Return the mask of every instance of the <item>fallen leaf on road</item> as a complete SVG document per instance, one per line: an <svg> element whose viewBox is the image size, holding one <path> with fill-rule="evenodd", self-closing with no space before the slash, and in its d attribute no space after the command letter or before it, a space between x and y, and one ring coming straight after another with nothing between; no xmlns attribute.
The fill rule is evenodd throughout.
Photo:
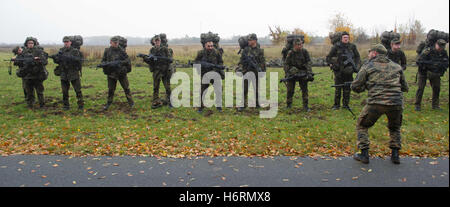
<svg viewBox="0 0 450 207"><path fill-rule="evenodd" d="M140 171L140 174L144 174L145 172L144 171Z"/></svg>
<svg viewBox="0 0 450 207"><path fill-rule="evenodd" d="M20 161L19 164L24 165L25 165L25 161Z"/></svg>
<svg viewBox="0 0 450 207"><path fill-rule="evenodd" d="M113 163L114 166L119 166L119 164L117 163Z"/></svg>
<svg viewBox="0 0 450 207"><path fill-rule="evenodd" d="M75 181L72 182L74 185L78 183Z"/></svg>
<svg viewBox="0 0 450 207"><path fill-rule="evenodd" d="M50 185L50 182L46 183L43 185L46 186Z"/></svg>
<svg viewBox="0 0 450 207"><path fill-rule="evenodd" d="M164 181L162 184L163 186L167 186L167 185Z"/></svg>
<svg viewBox="0 0 450 207"><path fill-rule="evenodd" d="M224 182L226 179L226 177L221 177L221 178Z"/></svg>
<svg viewBox="0 0 450 207"><path fill-rule="evenodd" d="M281 181L285 182L289 182L289 179L284 179Z"/></svg>
<svg viewBox="0 0 450 207"><path fill-rule="evenodd" d="M208 162L210 165L214 164L214 161L212 160L208 160Z"/></svg>
<svg viewBox="0 0 450 207"><path fill-rule="evenodd" d="M342 179L338 178L337 177L336 181L340 181Z"/></svg>
<svg viewBox="0 0 450 207"><path fill-rule="evenodd" d="M322 179L322 182L328 182L328 179Z"/></svg>
<svg viewBox="0 0 450 207"><path fill-rule="evenodd" d="M48 176L42 175L41 178L46 178Z"/></svg>
<svg viewBox="0 0 450 207"><path fill-rule="evenodd" d="M434 165L438 164L438 161L433 161L428 164Z"/></svg>
<svg viewBox="0 0 450 207"><path fill-rule="evenodd" d="M60 165L57 164L55 164L51 166L55 167L58 167Z"/></svg>
<svg viewBox="0 0 450 207"><path fill-rule="evenodd" d="M357 175L356 177L352 177L352 180L357 180L358 179Z"/></svg>
<svg viewBox="0 0 450 207"><path fill-rule="evenodd" d="M145 160L141 160L140 162L139 160L139 164L142 164L147 162Z"/></svg>
<svg viewBox="0 0 450 207"><path fill-rule="evenodd" d="M222 162L226 162L229 161L225 158L223 158Z"/></svg>
<svg viewBox="0 0 450 207"><path fill-rule="evenodd" d="M372 169L369 169L368 171L369 173L372 172Z"/></svg>

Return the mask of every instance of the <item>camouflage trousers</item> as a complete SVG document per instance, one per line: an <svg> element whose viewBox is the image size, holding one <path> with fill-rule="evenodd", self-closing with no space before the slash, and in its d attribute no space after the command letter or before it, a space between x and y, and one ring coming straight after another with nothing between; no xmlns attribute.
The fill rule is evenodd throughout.
<svg viewBox="0 0 450 207"><path fill-rule="evenodd" d="M45 101L44 100L44 90L43 81L38 79L24 79L25 84L26 96L27 94L26 101L28 106L31 107L34 105L35 101L35 96L34 94L36 90L36 92L38 99L39 103L41 106L44 105Z"/></svg>
<svg viewBox="0 0 450 207"><path fill-rule="evenodd" d="M243 104L245 107L248 106L248 92L249 86L251 83L255 92L256 104L256 106L259 106L259 84L258 73L255 71L249 71L243 74L244 75L247 73L254 73L255 77L255 83L253 83L246 79L243 80L244 94L244 104Z"/></svg>
<svg viewBox="0 0 450 207"><path fill-rule="evenodd" d="M441 80L440 75L437 73L428 72L423 74L419 73L418 76L418 89L416 93L416 96L415 105L419 107L421 106L422 99L427 80L427 78L430 82L430 83L432 90L432 107L434 108L439 107L439 99Z"/></svg>
<svg viewBox="0 0 450 207"><path fill-rule="evenodd" d="M359 149L369 149L369 145L370 145L368 129L373 126L382 115L386 114L388 121L388 127L390 134L391 139L389 145L390 149L401 149L401 133L400 129L402 124L402 116L403 110L402 106L389 106L385 105L371 104L372 105L367 105L363 108L361 113L358 119L356 128L357 130L357 144Z"/></svg>
<svg viewBox="0 0 450 207"><path fill-rule="evenodd" d="M343 96L342 103L343 106L348 106L350 101L350 95L351 91L350 87L336 87L335 90L335 94L334 105L336 106L340 106L341 100L341 95ZM340 84L344 84L344 82L349 82L353 81L353 74L346 74L341 71L334 71L334 81L336 85Z"/></svg>
<svg viewBox="0 0 450 207"><path fill-rule="evenodd" d="M306 80L302 80L298 81L289 81L286 83L287 89L287 105L291 105L293 101L293 97L295 92L295 86L297 82L299 83L302 93L303 107L307 107L308 105L308 85Z"/></svg>
<svg viewBox="0 0 450 207"><path fill-rule="evenodd" d="M70 85L72 84L73 87L78 101L77 102L78 106L84 106L83 95L82 97L81 86L81 81L78 77L78 79L72 80L71 81L67 80L62 80L61 78L61 85L63 97L63 102L64 106L69 106L69 93Z"/></svg>
<svg viewBox="0 0 450 207"><path fill-rule="evenodd" d="M169 74L165 74L161 71L154 71L152 75L153 75L153 98L152 103L153 105L157 105L161 104L161 103L159 99L159 94L160 84L162 80L162 82L166 91L166 100L164 100L165 102L170 103L171 88L170 83L170 78L171 78Z"/></svg>
<svg viewBox="0 0 450 207"><path fill-rule="evenodd" d="M25 101L27 97L26 86L26 80L22 78L22 86L24 94L25 99Z"/></svg>
<svg viewBox="0 0 450 207"><path fill-rule="evenodd" d="M221 81L219 82L218 83L218 88L214 87L215 99L216 108L217 107L222 107L222 81ZM210 80L210 83L208 84L201 84L201 88L200 92L201 98L201 108L204 108L204 101L203 101L206 97L204 93L210 86L210 85L214 84L214 80ZM203 80L203 75L202 78Z"/></svg>
<svg viewBox="0 0 450 207"><path fill-rule="evenodd" d="M107 100L110 105L113 101L114 95L116 89L117 81L119 81L123 89L128 102L130 103L134 103L132 98L130 89L129 88L129 82L127 76L128 75L125 75L121 76L117 79L109 77L107 78L108 80L108 98Z"/></svg>

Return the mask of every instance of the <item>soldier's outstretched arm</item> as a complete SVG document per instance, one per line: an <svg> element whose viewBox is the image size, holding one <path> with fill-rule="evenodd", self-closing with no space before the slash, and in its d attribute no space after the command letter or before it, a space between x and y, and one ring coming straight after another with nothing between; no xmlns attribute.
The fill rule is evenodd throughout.
<svg viewBox="0 0 450 207"><path fill-rule="evenodd" d="M358 73L354 81L352 82L351 87L352 90L357 93L361 93L361 92L365 91L366 87L365 85L367 80L367 73L366 68L364 65Z"/></svg>

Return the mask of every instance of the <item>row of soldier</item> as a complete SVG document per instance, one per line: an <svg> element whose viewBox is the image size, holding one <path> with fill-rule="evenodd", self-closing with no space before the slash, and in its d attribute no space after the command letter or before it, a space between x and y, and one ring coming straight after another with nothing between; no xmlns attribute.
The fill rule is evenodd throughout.
<svg viewBox="0 0 450 207"><path fill-rule="evenodd" d="M351 90L358 93L368 90L368 100L357 121L357 131L358 147L362 152L354 155L355 159L364 163L369 163L369 140L368 129L374 125L381 115L386 113L391 140L389 144L392 150L391 159L394 164L400 164L399 153L401 146L401 131L403 108L403 93L409 90L404 73L406 66L406 57L400 49L400 39L391 39L389 50L381 44L374 45L369 51L369 60L362 64L356 45L349 42L349 34L344 32L339 35L339 41L334 45L326 59L334 73L336 87L334 109L340 109L341 94L343 107L349 109L350 94ZM36 38L27 38L25 44L26 48L16 48L17 57L13 58L14 64L19 66L18 76L23 78L27 104L32 108L34 100L34 89L37 92L40 106L44 106L42 81L47 78L48 73L45 69L48 55L38 46ZM417 60L419 67L419 88L416 95L416 110L420 110L420 106L424 87L427 79L430 80L433 90L433 109L439 109L439 98L440 78L446 71L448 67L448 56L445 50L448 39L448 33L446 38L427 43L428 47L422 47ZM302 91L303 105L304 109L309 111L308 102L308 82L314 80L309 53L303 46L304 42L302 38L291 38L292 48L283 50L284 69L286 76L285 80L287 88L287 106L291 108L295 85L298 81ZM170 97L170 78L175 69L171 66L173 53L167 46L167 41L161 46L161 36L157 35L151 41L153 46L149 55L140 55L149 66L153 73L154 91L152 108L156 108L166 104L171 108ZM117 82L119 81L125 92L129 105L133 108L134 102L131 95L127 73L131 72L131 62L124 48L119 45L120 36L111 37L111 47L106 48L100 65L108 78L108 100L104 110L108 109L112 103ZM81 91L80 75L82 56L79 50L71 46L71 38L63 37L64 46L53 58L58 65L55 75L60 75L63 94L64 109L69 109L68 92L71 83L77 94L79 108L83 109L84 104ZM264 50L260 48L255 34L250 34L243 40L245 47L243 49L237 72L248 73L257 73L266 71ZM208 70L202 70L202 76L210 70L223 69L223 52L211 38L203 42L204 49L198 52L195 62L199 63ZM166 97L165 102L159 101L159 85L162 80L166 90ZM247 105L248 88L249 83L244 78L244 100ZM202 83L201 94L211 85ZM202 98L201 106L197 111L202 112L204 106ZM259 107L258 94L256 94L256 106ZM353 73L358 73L354 81ZM256 90L258 87L258 79L256 79ZM245 110L242 106L239 111ZM218 106L219 111L223 110Z"/></svg>

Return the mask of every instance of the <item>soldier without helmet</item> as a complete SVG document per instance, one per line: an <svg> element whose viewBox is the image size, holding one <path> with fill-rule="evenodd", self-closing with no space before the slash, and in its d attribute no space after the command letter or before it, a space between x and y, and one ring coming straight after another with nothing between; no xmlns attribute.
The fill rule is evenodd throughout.
<svg viewBox="0 0 450 207"><path fill-rule="evenodd" d="M356 67L360 66L360 56L358 51L356 45L350 42L350 37L347 32L343 32L341 37L341 41L335 44L331 49L329 53L326 58L327 63L329 64L334 73L334 77L335 85L344 84L345 82L349 82L353 81L353 74L358 68L354 68L352 64L349 63L345 64L343 63L348 60L349 59L343 55L349 54L353 57L353 61ZM350 95L350 87L345 86L343 87L335 87L335 95L334 104L332 109L336 110L340 108L341 100L341 93L343 97L342 101L343 107L349 109Z"/></svg>
<svg viewBox="0 0 450 207"><path fill-rule="evenodd" d="M403 70L406 70L407 66L407 62L405 53L401 50L401 40L399 39L393 39L390 44L391 44L391 49L389 49L387 53L387 57L392 61L398 64L402 67Z"/></svg>

